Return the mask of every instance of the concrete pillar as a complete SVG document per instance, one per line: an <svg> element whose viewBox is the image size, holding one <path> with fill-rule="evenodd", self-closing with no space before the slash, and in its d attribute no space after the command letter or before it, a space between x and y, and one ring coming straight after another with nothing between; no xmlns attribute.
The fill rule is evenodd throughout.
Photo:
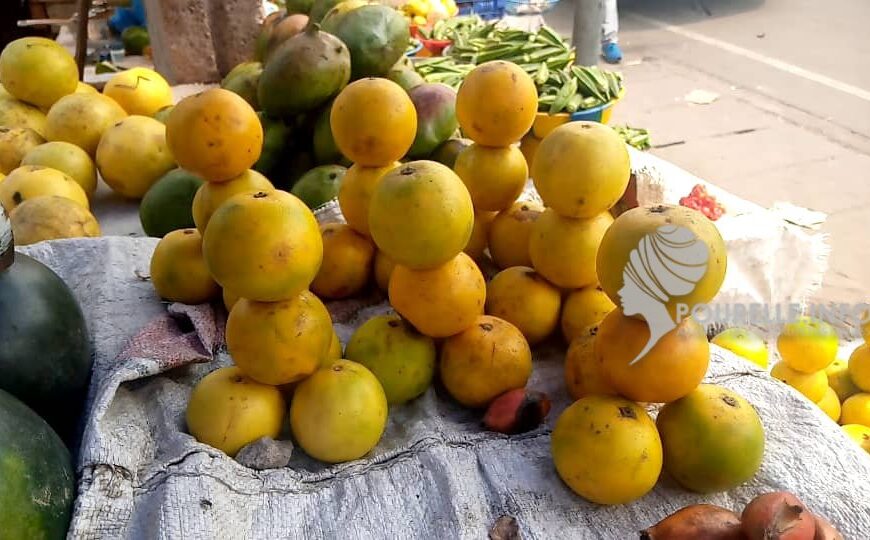
<svg viewBox="0 0 870 540"><path fill-rule="evenodd" d="M601 46L601 31L604 11L603 0L574 0L574 20L572 36L572 41L576 51L575 64L587 66L596 65L599 57Z"/></svg>
<svg viewBox="0 0 870 540"><path fill-rule="evenodd" d="M263 17L261 1L257 0L144 0L155 67L173 84L202 83L217 82L235 65L252 57L254 44Z"/></svg>

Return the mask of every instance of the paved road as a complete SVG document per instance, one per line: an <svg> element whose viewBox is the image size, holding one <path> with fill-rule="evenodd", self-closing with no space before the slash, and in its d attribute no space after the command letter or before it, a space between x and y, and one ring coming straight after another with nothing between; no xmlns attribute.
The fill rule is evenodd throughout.
<svg viewBox="0 0 870 540"><path fill-rule="evenodd" d="M833 0L822 3L810 0L628 0L620 2L629 40L634 32L663 31L664 40L649 44L651 49L701 71L710 73L739 87L749 89L859 136L850 143L870 149L870 40L867 36L867 26L870 22L870 3L865 0Z"/></svg>
<svg viewBox="0 0 870 540"><path fill-rule="evenodd" d="M829 214L825 229L831 236L831 266L819 298L853 302L870 299L870 101L870 42L865 31L870 19L870 3L866 0L641 0L620 0L620 39L626 56L622 69L627 80L628 96L615 110L614 121L651 128L656 147L653 152L745 198L767 206L782 200ZM564 0L546 17L549 23L565 34L570 34L573 2ZM684 97L695 88L717 93L719 98L710 105L689 104Z"/></svg>

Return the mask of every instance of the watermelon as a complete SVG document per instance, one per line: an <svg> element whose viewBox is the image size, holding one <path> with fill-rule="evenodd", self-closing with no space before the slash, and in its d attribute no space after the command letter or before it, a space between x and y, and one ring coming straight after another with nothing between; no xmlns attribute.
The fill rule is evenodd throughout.
<svg viewBox="0 0 870 540"><path fill-rule="evenodd" d="M74 437L89 383L92 364L89 336L82 311L71 291L60 277L42 263L26 255L15 253L10 222L4 210L0 206L0 345L0 388L17 397L48 421L64 439L71 441Z"/></svg>
<svg viewBox="0 0 870 540"><path fill-rule="evenodd" d="M75 490L75 481L70 454L59 437L44 420L19 400L0 389L0 538L36 540L65 539L70 521Z"/></svg>

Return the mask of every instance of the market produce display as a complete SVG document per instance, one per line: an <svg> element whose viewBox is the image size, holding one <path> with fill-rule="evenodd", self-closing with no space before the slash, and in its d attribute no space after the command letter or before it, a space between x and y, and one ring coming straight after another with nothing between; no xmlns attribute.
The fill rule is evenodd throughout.
<svg viewBox="0 0 870 540"><path fill-rule="evenodd" d="M175 299L165 276L177 275L181 289L213 297L219 284L230 309L226 344L239 372L231 381L281 388L290 398L290 423L295 441L311 456L330 463L358 459L375 446L384 430L388 404L400 405L426 392L436 372L450 397L468 408L487 409L485 425L508 434L533 428L548 414L547 397L525 388L533 369L531 345L544 341L561 327L570 344L565 364L566 385L578 402L561 415L553 436L553 460L564 481L581 496L607 505L632 501L650 490L665 469L688 489L703 492L727 490L751 478L759 466L764 445L763 428L751 404L726 388L700 385L709 361L709 346L703 328L688 317L646 351L647 324L614 309L622 283L603 278L620 278L631 247L666 223L678 223L709 245L709 271L693 293L679 298L692 305L710 300L721 286L725 265L724 247L714 225L696 211L683 207L638 208L613 219L609 210L621 197L628 183L628 158L619 134L601 124L577 122L552 129L541 142L531 168L516 144L533 126L540 99L533 75L510 61L494 60L471 69L455 93L443 84L424 83L402 88L395 73L410 70L403 62L391 63L390 78L360 78L348 84L329 82L318 98L304 105L314 121L292 119L297 108L279 110L290 133L316 125L322 155L345 156L353 163L346 172L336 164L312 170L292 189L322 201L318 188L335 194L347 223L316 224L308 206L252 171L227 181L231 173L212 172L194 197L193 216L204 237L189 229L164 236L152 259L152 280L163 298ZM323 302L361 294L373 281L386 291L396 314L372 318L355 332L342 356ZM198 95L182 101L168 117L169 135L227 107L250 125L256 117L248 102L224 98L186 113ZM191 433L232 455L257 438L278 436L272 422L234 433L232 446L211 439L192 401L188 414ZM263 74L279 64L281 52L311 43L317 48L334 37L306 30L288 39L266 63ZM517 200L530 172L545 206ZM627 399L667 404L656 425L645 410ZM503 270L487 284L478 264L491 257ZM208 400L227 408L232 386L210 390ZM727 467L711 467L727 441L728 454L741 456ZM196 149L179 146L173 153L180 164L195 162ZM428 160L397 162L411 156L440 154L451 166ZM312 81L335 68L330 62L304 72ZM457 125L471 142L449 141ZM702 444L686 445L682 438L706 434ZM625 468L635 469L642 462L644 472L625 480ZM262 76L259 83L260 104L269 92ZM340 26L364 6L341 13ZM233 151L219 145L211 151L214 158ZM243 161L249 168L258 157L255 153ZM453 150L437 151L447 141ZM283 389L299 382L290 395ZM439 352L432 339L443 339ZM309 415L322 410L315 423Z"/></svg>
<svg viewBox="0 0 870 540"><path fill-rule="evenodd" d="M483 422L481 428L509 436L537 429L551 412L551 397L533 387L539 346L564 353L564 386L573 403L556 413L549 451L555 473L573 494L598 505L622 505L642 498L662 480L699 495L728 491L752 481L765 458L765 427L753 403L724 384L704 384L712 353L705 328L692 317L678 317L678 305L692 308L714 300L725 278L728 253L715 222L723 210L700 185L679 203L616 211L631 176L626 142L644 145L644 132L616 131L599 122L569 121L572 113L614 104L625 92L619 73L573 65L574 50L549 27L528 33L469 17L446 18L457 8L450 0L412 1L401 9L354 0L295 1L264 22L253 59L231 69L219 86L172 103L170 86L158 73L142 68L119 71L99 94L71 83L66 51L39 42L15 41L0 54L0 81L9 92L0 101L0 230L0 332L0 380L0 433L0 467L14 459L43 460L13 480L27 489L6 500L49 538L66 529L73 494L69 455L29 406L65 438L71 436L91 373L89 343L83 315L66 285L46 266L13 251L12 237L22 244L101 234L89 207L99 176L117 194L137 201L145 234L156 237L148 278L157 296L167 302L226 306L225 348L234 365L213 370L197 381L186 405L183 428L197 441L240 461L253 448L287 437L310 459L331 465L366 458L380 443L397 408L414 407L416 399L449 400ZM861 345L847 363L835 360L839 341L829 324L806 318L785 326L776 344L781 359L770 373L810 399L870 453L870 347ZM832 526L789 493L763 494L739 514L709 504L688 507L641 532L641 538L841 538ZM373 296L389 302L389 313L368 314L343 346L333 324L333 303ZM764 341L745 329L730 328L711 340L766 369L769 357ZM674 324L664 329L626 302L626 291L642 282L662 287L660 312ZM405 56L412 33L425 42L451 41L446 56L409 62ZM651 255L692 287L669 288L637 260ZM57 66L43 89L21 74L35 64ZM318 222L314 211L335 199L344 221ZM53 482L51 501L31 509L40 482ZM524 198L530 178L541 203Z"/></svg>

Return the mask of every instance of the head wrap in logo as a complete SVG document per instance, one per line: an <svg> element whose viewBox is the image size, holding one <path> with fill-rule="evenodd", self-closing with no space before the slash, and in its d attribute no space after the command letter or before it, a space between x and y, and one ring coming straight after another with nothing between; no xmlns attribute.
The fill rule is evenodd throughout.
<svg viewBox="0 0 870 540"><path fill-rule="evenodd" d="M636 249L632 250L624 274L624 279L630 279L642 291L661 302L666 303L672 298L690 293L706 272L709 254L707 246L696 237L688 228L672 225L665 225L658 228L654 233L644 236Z"/></svg>

